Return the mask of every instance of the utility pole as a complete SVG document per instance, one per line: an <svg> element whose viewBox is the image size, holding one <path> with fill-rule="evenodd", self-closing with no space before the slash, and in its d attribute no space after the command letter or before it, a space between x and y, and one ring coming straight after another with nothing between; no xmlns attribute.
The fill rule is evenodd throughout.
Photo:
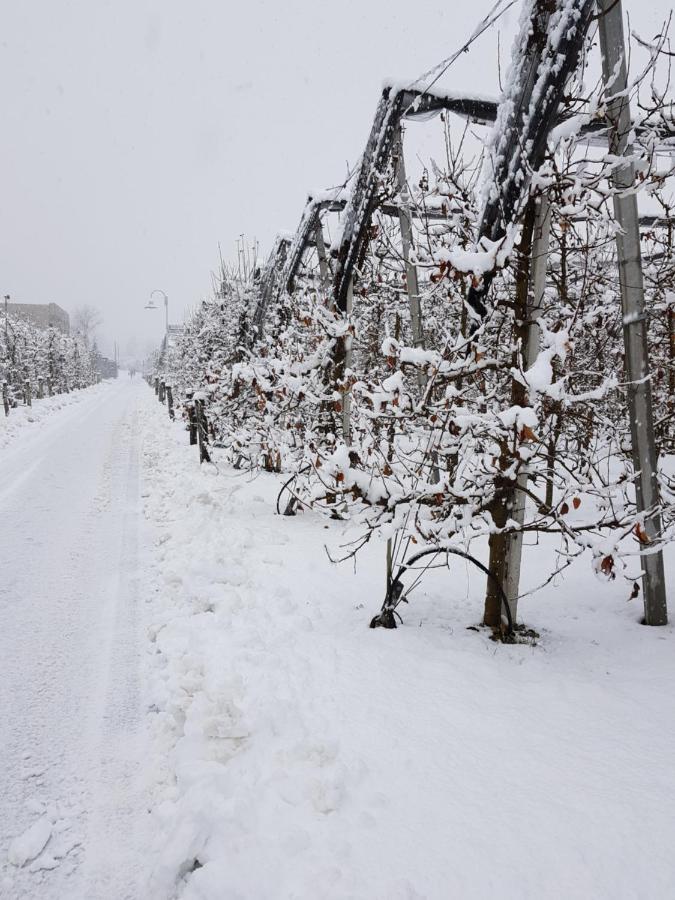
<svg viewBox="0 0 675 900"><path fill-rule="evenodd" d="M628 399L637 511L645 517L643 527L648 545L661 539L662 527L659 509L658 462L654 431L644 295L637 200L634 190L635 172L633 163L628 160L614 170L612 180L615 191L613 199L615 217L620 227L616 235L623 319L625 362L628 384ZM604 84L609 100L605 115L609 123L609 152L615 157L630 156L629 137L631 130L631 121L621 0L600 0L599 30ZM662 552L659 550L642 556L645 625L667 625L667 607Z"/></svg>

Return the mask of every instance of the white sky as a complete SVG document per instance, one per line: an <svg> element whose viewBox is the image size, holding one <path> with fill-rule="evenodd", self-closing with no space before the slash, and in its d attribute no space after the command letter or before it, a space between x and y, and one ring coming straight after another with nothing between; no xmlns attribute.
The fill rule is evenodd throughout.
<svg viewBox="0 0 675 900"><path fill-rule="evenodd" d="M172 321L210 289L210 271L216 267L220 241L225 259L235 260L237 236L257 237L266 251L277 231L295 229L308 190L338 183L363 148L383 78L416 76L458 48L494 0L284 0L32 0L6 0L0 14L0 173L0 291L18 301L58 303L71 311L85 302L98 306L104 315L103 349L108 351L114 337L124 346L132 334L141 340L161 335L163 315L142 309L152 289L161 288L169 295ZM444 83L471 92L497 94L496 29L453 69ZM670 10L669 0L623 0L633 27L651 37ZM518 6L502 22L502 66L507 65Z"/></svg>

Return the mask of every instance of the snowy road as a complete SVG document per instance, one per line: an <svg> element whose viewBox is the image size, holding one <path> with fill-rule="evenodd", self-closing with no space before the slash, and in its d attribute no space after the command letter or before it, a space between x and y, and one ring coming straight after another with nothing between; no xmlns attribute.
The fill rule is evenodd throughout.
<svg viewBox="0 0 675 900"><path fill-rule="evenodd" d="M214 449L215 465L202 467L179 422L172 423L147 386L124 379L92 390L19 430L0 452L0 893L5 900L441 900L460 898L635 900L672 897L675 784L671 775L675 730L673 628L643 629L621 583L599 581L586 564L570 568L562 582L523 602L523 613L541 635L536 645L501 646L473 628L481 607L483 583L458 567L429 574L396 632L366 627L382 598L382 546L368 545L357 566L332 566L323 547L343 545L347 526L306 513L290 518L275 515L274 502L284 477L235 472ZM534 570L555 547L539 543Z"/></svg>
<svg viewBox="0 0 675 900"><path fill-rule="evenodd" d="M0 704L2 715L0 731L0 893L1 897L59 900L138 898L142 875L141 850L146 819L142 767L145 739L139 674L142 632L138 609L139 487L139 406L145 386L125 379L84 392L74 404L23 430L18 439L0 451Z"/></svg>

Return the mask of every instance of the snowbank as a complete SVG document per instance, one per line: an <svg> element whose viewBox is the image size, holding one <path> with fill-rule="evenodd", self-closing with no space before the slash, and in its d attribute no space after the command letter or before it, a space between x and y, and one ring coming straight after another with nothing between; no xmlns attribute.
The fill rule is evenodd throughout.
<svg viewBox="0 0 675 900"><path fill-rule="evenodd" d="M55 412L79 403L87 397L106 390L109 384L104 381L99 384L80 389L74 389L69 393L63 393L40 399L33 398L32 406L20 405L11 409L9 416L5 416L0 405L0 448L13 441L23 428L36 426Z"/></svg>
<svg viewBox="0 0 675 900"><path fill-rule="evenodd" d="M368 630L368 622L383 601L384 546L373 542L353 565L331 566L323 547L341 544L343 524L330 524L310 514L285 519L272 513L280 479L266 474L254 479L223 467L201 466L179 423L173 425L148 391L149 417L144 456L145 512L154 543L150 590L155 620L152 634L155 753L168 761L158 776L157 845L149 896L190 900L317 900L446 900L450 898L624 898L669 896L675 879L672 759L675 735L673 628L642 628L639 601L628 602L624 585L595 580L585 559L566 572L566 579L521 602L522 617L541 634L537 645L495 646L483 632L466 629L479 621L484 584L461 565L425 577L397 631ZM524 579L539 582L556 547L542 542L524 553ZM673 555L667 561L673 584Z"/></svg>

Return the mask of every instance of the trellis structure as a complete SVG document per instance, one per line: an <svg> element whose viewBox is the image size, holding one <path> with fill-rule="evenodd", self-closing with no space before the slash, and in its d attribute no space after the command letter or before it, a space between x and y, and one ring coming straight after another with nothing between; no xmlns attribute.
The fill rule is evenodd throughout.
<svg viewBox="0 0 675 900"><path fill-rule="evenodd" d="M358 277L359 261L369 240L369 224L376 210L388 215L398 215L400 224L414 343L420 345L423 339L416 271L410 255L412 236L410 222L415 213L408 200L403 161L401 121L444 110L483 124L498 123L499 140L495 149L494 189L489 194L480 222L479 243L499 243L516 221L528 201L531 176L543 163L549 132L560 122L564 87L576 69L591 21L598 9L605 90L614 89L605 116L589 121L578 132L583 139L609 140L610 150L617 158L626 154L631 122L627 94L621 0L533 0L530 27L524 31L520 65L503 102L389 84L381 94L365 149L349 188L339 188L309 198L293 240L278 238L263 274L260 299L253 318L257 333L261 332L266 311L275 292L292 291L305 254L310 247L316 250L323 290L338 315L350 315L354 278ZM630 190L636 176L629 162L615 173L615 215L624 232L617 236L637 507L643 516L648 541L657 543L662 532L658 513L657 459L654 440L636 199ZM538 348L537 309L544 289L550 218L545 199L538 201L531 222L527 326L520 342L524 363L533 363ZM490 568L506 589L515 619L522 535L503 530L491 542ZM643 556L645 620L649 624L664 624L667 620L663 563L660 551ZM498 526L511 518L523 521L522 489L527 484L512 485L498 499L493 516ZM488 313L488 294L494 272L485 272L480 284L469 289L467 305L474 320L478 324ZM378 192L384 172L396 161L397 204L381 205ZM349 364L349 337L335 341L333 383L341 384ZM342 213L339 236L328 254L321 220L326 211ZM490 587L486 604L486 623L499 624L501 601L497 591L490 609ZM343 387L343 436L349 441L348 387ZM555 34L549 26L556 15Z"/></svg>
<svg viewBox="0 0 675 900"><path fill-rule="evenodd" d="M262 335L266 313L270 302L275 293L280 274L283 270L291 240L287 234L279 234L276 238L271 252L262 271L260 286L259 299L254 312L252 322L253 328L249 337L250 343Z"/></svg>

